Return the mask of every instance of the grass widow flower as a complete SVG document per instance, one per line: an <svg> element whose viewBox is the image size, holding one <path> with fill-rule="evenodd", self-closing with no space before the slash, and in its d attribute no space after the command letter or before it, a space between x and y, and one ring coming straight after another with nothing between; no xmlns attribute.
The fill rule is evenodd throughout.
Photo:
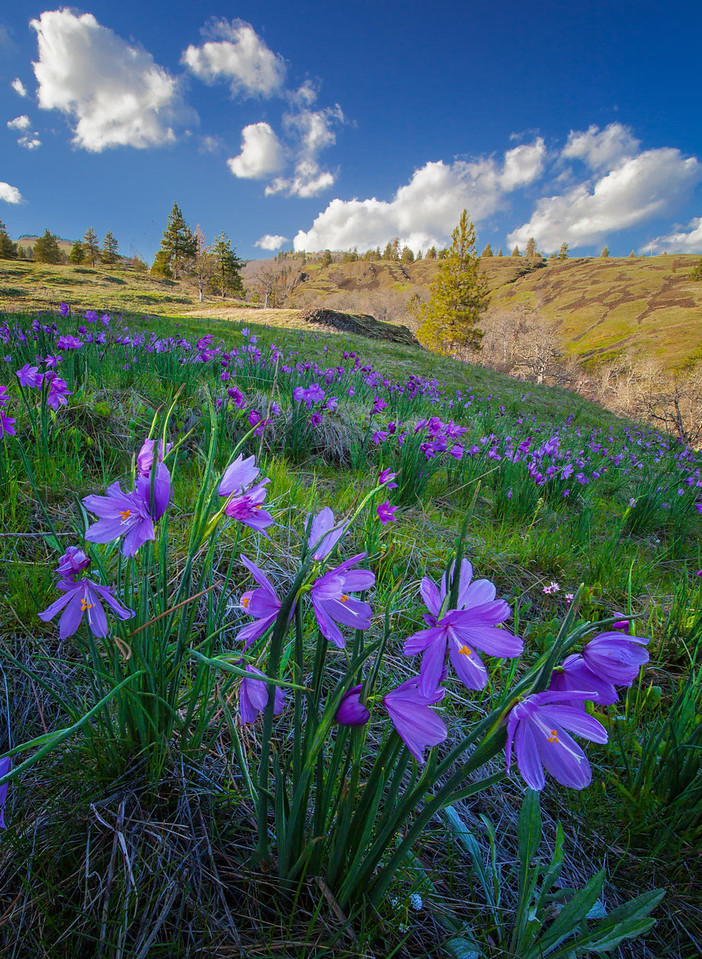
<svg viewBox="0 0 702 959"><path fill-rule="evenodd" d="M154 525L148 507L148 499L144 498L143 492L136 489L129 493L122 492L119 482L115 482L107 488L106 495L89 495L83 498L83 505L100 518L90 526L84 536L87 541L97 543L108 543L123 537L121 550L124 556L133 556L144 542L155 539Z"/></svg>
<svg viewBox="0 0 702 959"><path fill-rule="evenodd" d="M375 576L371 571L351 568L365 557L366 553L361 553L345 561L316 580L311 587L310 596L319 628L323 636L340 648L344 648L345 641L338 624L346 625L354 629L366 629L370 626L372 610L369 604L351 597L349 593L367 589L375 583Z"/></svg>
<svg viewBox="0 0 702 959"><path fill-rule="evenodd" d="M549 686L550 691L568 692L573 691L586 691L590 693L588 700L602 705L609 705L618 701L618 695L614 685L592 671L587 664L582 656L578 654L571 654L564 661L552 674ZM579 706L584 709L584 699Z"/></svg>
<svg viewBox="0 0 702 959"><path fill-rule="evenodd" d="M396 513L398 507L390 504L389 500L387 500L383 503L378 505L377 510L377 515L380 521L383 525L387 525L388 522L392 522L397 520Z"/></svg>
<svg viewBox="0 0 702 959"><path fill-rule="evenodd" d="M571 732L597 743L605 744L608 740L607 732L600 722L570 702L579 703L592 697L591 693L579 691L546 691L530 695L513 707L507 719L506 761L509 773L513 748L519 770L527 785L532 789L541 790L545 783L544 767L560 784L581 790L590 784L592 775L586 756L569 734Z"/></svg>
<svg viewBox="0 0 702 959"><path fill-rule="evenodd" d="M254 617L254 622L248 624L241 629L235 638L236 641L244 642L244 651L273 624L280 610L281 602L268 578L254 563L242 555L240 559L259 585L256 589L247 591L242 595L241 604L248 615Z"/></svg>
<svg viewBox="0 0 702 959"><path fill-rule="evenodd" d="M418 677L412 677L385 695L383 699L383 705L391 720L396 731L418 763L424 763L424 749L438 744L447 738L447 729L442 719L430 707L443 700L446 690L437 686L427 694L422 693Z"/></svg>
<svg viewBox="0 0 702 959"><path fill-rule="evenodd" d="M321 560L327 557L334 547L348 529L348 523L342 523L334 527L334 515L330 507L325 507L313 518L308 538L308 547L314 550L313 555L314 560Z"/></svg>
<svg viewBox="0 0 702 959"><path fill-rule="evenodd" d="M265 478L245 492L232 496L227 503L224 510L226 515L255 530L262 532L273 523L273 516L261 507L267 492L265 488L271 479Z"/></svg>
<svg viewBox="0 0 702 959"><path fill-rule="evenodd" d="M582 655L585 662L591 671L604 680L615 685L630 687L639 674L641 666L648 662L649 655L646 649L640 648L648 643L648 639L629 635L624 635L619 631L600 633L583 648Z"/></svg>
<svg viewBox="0 0 702 959"><path fill-rule="evenodd" d="M239 690L241 723L245 724L254 722L260 713L264 711L268 702L268 684L252 677L265 675L253 665L246 665L245 670L252 675L243 678ZM274 704L273 715L277 715L283 710L285 697L282 690L276 686L274 696Z"/></svg>
<svg viewBox="0 0 702 959"><path fill-rule="evenodd" d="M522 639L496 627L512 614L509 605L503 600L496 600L496 587L486 579L472 581L472 565L464 558L461 567L456 609L442 613L449 592L445 573L438 588L427 576L421 580L420 591L430 615L425 618L429 626L408 637L404 646L404 653L408 656L423 652L419 683L423 694L428 695L439 683L445 660L447 648L451 662L460 680L468 689L481 690L487 685L488 677L487 670L476 650L498 657L513 658L523 653Z"/></svg>
<svg viewBox="0 0 702 959"><path fill-rule="evenodd" d="M125 620L135 616L134 612L123 605L108 588L87 579L76 581L61 578L56 588L64 594L37 615L46 623L55 617L59 612L63 611L59 623L59 633L61 640L70 637L77 631L85 614L91 632L98 638L106 636L108 632L107 618L103 605L104 601L119 619Z"/></svg>
<svg viewBox="0 0 702 959"><path fill-rule="evenodd" d="M370 717L370 713L366 706L361 703L360 696L363 684L358 684L350 689L343 695L338 709L335 715L335 720L338 724L348 726L360 726L365 725Z"/></svg>

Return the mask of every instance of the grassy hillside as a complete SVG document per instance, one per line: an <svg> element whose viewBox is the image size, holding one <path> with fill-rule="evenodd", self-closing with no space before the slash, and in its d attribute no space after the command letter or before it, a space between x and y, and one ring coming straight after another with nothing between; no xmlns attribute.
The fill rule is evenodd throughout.
<svg viewBox="0 0 702 959"><path fill-rule="evenodd" d="M252 317L59 317L17 312L0 316L4 361L0 368L0 669L0 779L10 772L0 843L0 954L57 959L230 957L396 959L516 956L577 955L576 938L612 945L616 959L692 959L700 939L698 852L700 842L702 567L699 536L700 455L556 388L540 388L401 344L250 322ZM573 746L550 713L544 750L565 741L564 761L592 772L566 784L552 763L539 797L525 788L522 739L506 771L506 718L561 674L560 662L617 624L613 639L637 664L617 675L614 696L562 715L579 739ZM407 638L455 615L471 617L472 627L416 714L401 706L421 663ZM443 602L435 589L459 550L470 563ZM486 664L478 679L460 672L477 647ZM357 720L362 685L366 712L356 727L342 724L341 698ZM102 312L111 286L103 279L91 306ZM619 908L639 895L634 916L621 926ZM549 871L553 889L544 888L543 866L554 854L564 858Z"/></svg>

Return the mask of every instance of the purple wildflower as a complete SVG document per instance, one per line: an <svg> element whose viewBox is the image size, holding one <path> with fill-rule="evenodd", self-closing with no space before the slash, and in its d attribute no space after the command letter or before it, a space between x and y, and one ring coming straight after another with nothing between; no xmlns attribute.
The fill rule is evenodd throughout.
<svg viewBox="0 0 702 959"><path fill-rule="evenodd" d="M70 308L68 304L63 301L59 306L59 311L60 315L65 317L69 314Z"/></svg>
<svg viewBox="0 0 702 959"><path fill-rule="evenodd" d="M240 493L255 480L260 471L255 465L255 457L251 456L244 460L241 453L237 458L226 470L218 488L219 496L228 496L234 493Z"/></svg>
<svg viewBox="0 0 702 959"><path fill-rule="evenodd" d="M532 789L541 790L545 783L544 767L561 784L580 790L591 783L592 773L586 756L567 731L604 745L608 741L607 732L599 722L581 709L568 704L568 700L580 702L591 697L589 693L577 691L547 691L530 695L511 710L507 722L506 759L509 772L513 747L516 754L518 768L527 785Z"/></svg>
<svg viewBox="0 0 702 959"><path fill-rule="evenodd" d="M49 391L47 397L47 405L56 412L61 405L67 405L67 396L72 395L72 391L67 390L67 382L52 372L48 372L44 374L44 379L49 381Z"/></svg>
<svg viewBox="0 0 702 959"><path fill-rule="evenodd" d="M388 490L397 488L398 484L393 482L398 473L391 472L390 468L385 468L378 476L378 483L381 485L385 485Z"/></svg>
<svg viewBox="0 0 702 959"><path fill-rule="evenodd" d="M273 523L273 516L261 507L266 497L266 486L271 480L266 478L244 492L231 496L224 509L225 514L251 528L262 532Z"/></svg>
<svg viewBox="0 0 702 959"><path fill-rule="evenodd" d="M60 557L56 571L60 578L74 583L76 577L89 566L91 561L80 547L73 546L69 546L64 554Z"/></svg>
<svg viewBox="0 0 702 959"><path fill-rule="evenodd" d="M23 367L16 371L16 375L22 387L27 387L36 388L40 387L43 380L43 374L39 372L38 368L27 363Z"/></svg>
<svg viewBox="0 0 702 959"><path fill-rule="evenodd" d="M133 617L135 613L123 605L112 593L109 589L88 579L83 579L76 582L69 579L61 579L56 587L64 594L38 615L43 621L48 622L58 613L63 610L59 623L59 633L61 640L71 636L78 630L85 613L91 632L98 638L106 636L108 631L106 614L102 604L104 602L110 607L117 617L123 620Z"/></svg>
<svg viewBox="0 0 702 959"><path fill-rule="evenodd" d="M429 707L443 700L446 690L442 688L435 688L427 694L422 693L418 677L413 677L385 695L383 704L398 734L418 762L424 763L424 749L438 744L447 738L447 730L443 720Z"/></svg>
<svg viewBox="0 0 702 959"><path fill-rule="evenodd" d="M136 464L138 472L142 475L149 476L153 465L155 439L148 439L144 441L136 459ZM163 462L164 458L172 448L172 444L167 443L164 450L163 439L158 444L158 459L159 463Z"/></svg>
<svg viewBox="0 0 702 959"><path fill-rule="evenodd" d="M638 676L640 669L650 658L647 650L640 648L648 643L648 639L623 635L619 632L604 632L593 639L582 650L583 659L593 673L610 683L621 686L630 686Z"/></svg>
<svg viewBox="0 0 702 959"><path fill-rule="evenodd" d="M593 672L589 667L582 656L578 654L570 654L561 665L553 671L548 690L567 693L573 691L590 692L589 700L602 705L609 705L618 701L618 695L614 685ZM584 700L580 705L584 709Z"/></svg>
<svg viewBox="0 0 702 959"><path fill-rule="evenodd" d="M281 603L271 583L262 571L252 562L242 555L241 561L253 576L259 587L244 593L241 598L241 604L248 615L254 617L254 621L241 629L235 638L236 641L244 642L244 651L267 630L274 622L280 609Z"/></svg>
<svg viewBox="0 0 702 959"><path fill-rule="evenodd" d="M310 596L318 624L323 636L340 648L344 648L345 641L337 623L356 629L366 629L370 626L372 610L369 604L351 597L349 593L367 589L375 583L375 576L371 571L351 568L367 555L362 553L345 561L316 580L311 587Z"/></svg>
<svg viewBox="0 0 702 959"><path fill-rule="evenodd" d="M152 520L157 521L164 515L170 502L171 490L171 477L168 469L163 462L159 462L153 482L153 500L152 496L152 482L150 473L137 475L135 491L144 503Z"/></svg>
<svg viewBox="0 0 702 959"><path fill-rule="evenodd" d="M0 407L0 436L7 434L12 436L16 435L16 431L15 427L16 419L5 414L4 410Z"/></svg>
<svg viewBox="0 0 702 959"><path fill-rule="evenodd" d="M423 651L420 675L420 688L426 696L437 686L444 666L447 645L451 662L461 682L469 689L480 690L487 685L488 677L487 670L476 650L480 650L492 656L512 658L523 653L522 639L496 627L510 616L511 611L505 600L496 600L496 587L486 579L472 581L472 565L464 558L461 568L456 610L442 611L449 592L445 573L439 588L427 577L422 579L420 590L430 615L424 618L430 627L408 637L404 646L404 653L411 656Z"/></svg>
<svg viewBox="0 0 702 959"><path fill-rule="evenodd" d="M259 679L244 677L239 688L241 723L245 724L254 722L260 713L264 711L268 702L268 685ZM284 704L284 692L276 686L274 697L274 707L273 714L277 715L282 711ZM262 672L252 665L246 665L245 670L255 676L265 676Z"/></svg>
<svg viewBox="0 0 702 959"><path fill-rule="evenodd" d="M397 518L395 514L398 507L390 504L389 500L377 506L377 515L383 525L387 525L388 522L396 521Z"/></svg>
<svg viewBox="0 0 702 959"><path fill-rule="evenodd" d="M341 725L350 726L360 726L365 725L370 717L370 711L360 702L360 694L364 684L358 684L347 691L343 696L340 704L335 716L335 721Z"/></svg>
<svg viewBox="0 0 702 959"><path fill-rule="evenodd" d="M334 527L334 515L330 507L325 507L312 519L308 541L309 548L314 549L313 558L318 561L326 558L346 531L349 523L343 523Z"/></svg>
<svg viewBox="0 0 702 959"><path fill-rule="evenodd" d="M0 829L5 829L6 827L4 816L6 806L9 783L4 783L0 788ZM12 763L10 757L0 758L0 779L11 771Z"/></svg>
<svg viewBox="0 0 702 959"><path fill-rule="evenodd" d="M145 499L143 488L136 487L131 493L124 493L117 481L107 488L106 495L90 495L82 499L85 507L100 518L88 528L85 537L87 541L97 543L108 543L123 536L122 553L126 556L133 556L142 544L155 538L153 521L148 508L148 479Z"/></svg>

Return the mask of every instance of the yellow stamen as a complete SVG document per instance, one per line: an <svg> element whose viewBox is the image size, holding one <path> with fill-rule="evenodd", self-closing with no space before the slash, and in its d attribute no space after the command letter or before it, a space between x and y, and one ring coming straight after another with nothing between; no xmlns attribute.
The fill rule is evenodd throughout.
<svg viewBox="0 0 702 959"><path fill-rule="evenodd" d="M556 730L552 728L551 733L547 738L548 743L559 743L558 735Z"/></svg>
<svg viewBox="0 0 702 959"><path fill-rule="evenodd" d="M86 598L81 598L80 602L81 606L81 611L84 612L88 610L94 606L94 604L87 602Z"/></svg>
<svg viewBox="0 0 702 959"><path fill-rule="evenodd" d="M246 596L242 597L242 605L246 610L249 606L250 602L250 598Z"/></svg>
<svg viewBox="0 0 702 959"><path fill-rule="evenodd" d="M347 594L342 594L340 597L340 602L345 603L348 601L349 597Z"/></svg>
<svg viewBox="0 0 702 959"><path fill-rule="evenodd" d="M467 656L471 656L472 654L472 650L466 645L462 645L458 651L460 655L461 654Z"/></svg>
<svg viewBox="0 0 702 959"><path fill-rule="evenodd" d="M120 514L122 521L127 521L131 514L131 509L126 509L121 511L120 510Z"/></svg>

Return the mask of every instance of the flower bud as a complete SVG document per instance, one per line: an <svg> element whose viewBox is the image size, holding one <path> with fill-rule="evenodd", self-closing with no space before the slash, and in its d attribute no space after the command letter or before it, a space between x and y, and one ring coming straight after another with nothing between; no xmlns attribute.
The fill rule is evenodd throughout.
<svg viewBox="0 0 702 959"><path fill-rule="evenodd" d="M362 688L362 683L351 688L343 697L335 717L337 723L347 726L361 726L368 722L370 715L369 711L360 701L360 695Z"/></svg>

